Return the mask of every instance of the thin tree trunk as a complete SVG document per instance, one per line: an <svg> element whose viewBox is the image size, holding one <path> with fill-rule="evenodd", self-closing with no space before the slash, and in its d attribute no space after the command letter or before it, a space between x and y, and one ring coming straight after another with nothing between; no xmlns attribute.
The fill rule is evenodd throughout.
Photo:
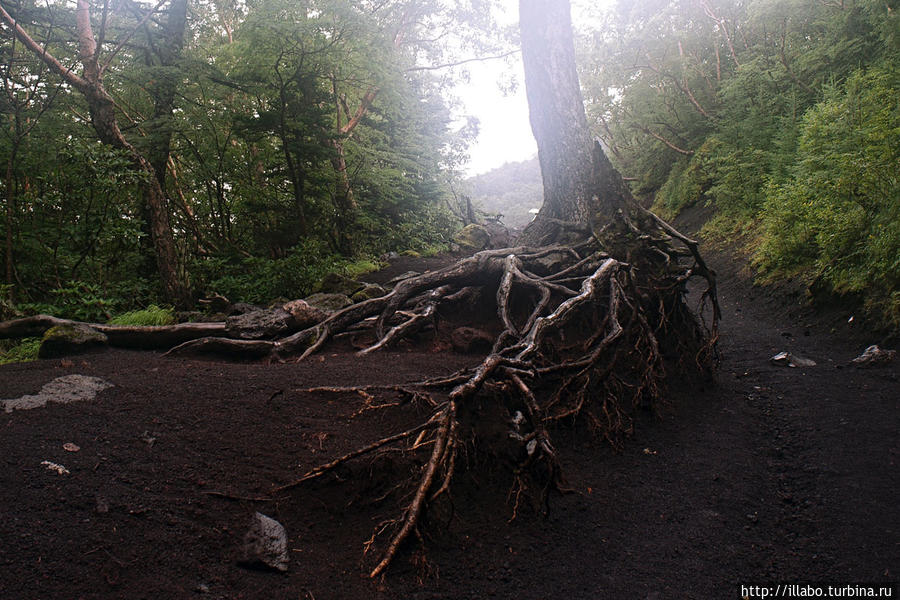
<svg viewBox="0 0 900 600"><path fill-rule="evenodd" d="M36 41L0 6L0 16L10 27L18 39L55 72L83 94L88 105L92 124L101 142L127 152L137 168L148 175L141 186L145 203L149 208L151 227L157 266L166 299L178 306L186 306L190 301L189 292L179 275L179 262L174 242L174 236L169 220L167 202L152 164L125 139L118 125L114 101L105 88L102 79L103 71L99 62L99 49L94 38L90 15L90 4L88 0L77 0L76 11L76 31L78 40L79 60L83 66L83 74L79 76L66 67Z"/></svg>
<svg viewBox="0 0 900 600"><path fill-rule="evenodd" d="M13 168L16 156L18 144L15 142L8 159L5 177L6 195L6 216L5 239L5 280L8 285L12 285L14 282L15 264L14 260L13 229L13 225L15 194L15 189L14 172Z"/></svg>

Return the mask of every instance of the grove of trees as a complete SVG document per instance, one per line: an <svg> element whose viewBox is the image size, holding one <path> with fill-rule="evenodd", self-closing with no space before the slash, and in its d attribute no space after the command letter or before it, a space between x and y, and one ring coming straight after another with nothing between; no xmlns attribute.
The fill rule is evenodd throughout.
<svg viewBox="0 0 900 600"><path fill-rule="evenodd" d="M450 99L441 89L459 57L490 53L494 27L481 2L259 0L250 2L168 0L154 3L125 0L36 3L3 1L0 55L3 178L3 296L25 309L85 318L157 300L186 307L198 294L217 292L236 300L267 301L277 296L301 297L326 270L344 262L398 248L427 249L449 238L453 221L442 208L449 181L459 166L472 125L451 122Z"/></svg>

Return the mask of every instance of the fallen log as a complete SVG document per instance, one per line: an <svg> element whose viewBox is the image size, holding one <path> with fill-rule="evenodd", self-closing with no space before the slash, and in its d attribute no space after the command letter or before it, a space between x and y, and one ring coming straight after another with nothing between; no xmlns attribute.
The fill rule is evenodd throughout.
<svg viewBox="0 0 900 600"><path fill-rule="evenodd" d="M201 323L184 323L162 326L125 326L94 323L87 323L45 315L37 315L0 323L0 339L11 339L42 336L51 328L61 326L85 325L107 336L109 346L138 349L166 349L195 339L207 337L224 337L228 335L225 322Z"/></svg>

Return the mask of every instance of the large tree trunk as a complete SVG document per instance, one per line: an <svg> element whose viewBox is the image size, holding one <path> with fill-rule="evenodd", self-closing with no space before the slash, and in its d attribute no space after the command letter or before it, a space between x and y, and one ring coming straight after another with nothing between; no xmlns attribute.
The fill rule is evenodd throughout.
<svg viewBox="0 0 900 600"><path fill-rule="evenodd" d="M558 238L561 222L597 228L603 226L625 202L626 188L602 179L611 177L621 179L611 168L597 172L592 140L588 129L576 67L569 0L520 0L520 36L531 127L537 143L544 189L544 203L537 217L522 235L521 242L531 245L543 245ZM599 161L608 163L604 155Z"/></svg>

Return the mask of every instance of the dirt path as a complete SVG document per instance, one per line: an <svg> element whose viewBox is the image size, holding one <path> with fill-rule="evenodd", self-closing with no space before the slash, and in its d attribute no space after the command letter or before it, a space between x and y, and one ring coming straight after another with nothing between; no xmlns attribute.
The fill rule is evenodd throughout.
<svg viewBox="0 0 900 600"><path fill-rule="evenodd" d="M343 472L346 482L325 481L297 489L273 502L224 500L216 492L255 497L302 474L306 468L417 419L415 407L368 411L359 395L299 393L306 386L407 381L451 371L478 360L426 345L361 358L333 351L302 365L241 364L163 359L152 353L112 351L79 358L0 367L0 399L36 393L54 377L76 374L99 377L113 384L92 400L0 414L0 599L63 598L257 598L274 599L441 598L594 599L740 598L740 586L765 582L878 582L900 580L900 364L865 371L847 365L865 346L865 334L831 334L829 328L796 320L801 312L771 300L732 273L728 260L718 257L724 314L721 369L714 383L671 382L671 411L660 418L643 414L623 452L617 454L583 430L559 434L558 445L574 493L554 498L547 519L527 512L510 524L506 494L510 484L501 458L482 458L458 482L448 528L431 519L426 563L418 553L402 555L383 583L362 578L361 546L394 504L368 502L388 489L359 470ZM290 537L291 570L285 575L243 569L234 561L248 518L256 509L283 522ZM783 349L816 360L816 367L793 369L769 364L769 357ZM71 473L61 476L41 465L44 460L64 465ZM378 466L383 474L403 467L388 462Z"/></svg>

